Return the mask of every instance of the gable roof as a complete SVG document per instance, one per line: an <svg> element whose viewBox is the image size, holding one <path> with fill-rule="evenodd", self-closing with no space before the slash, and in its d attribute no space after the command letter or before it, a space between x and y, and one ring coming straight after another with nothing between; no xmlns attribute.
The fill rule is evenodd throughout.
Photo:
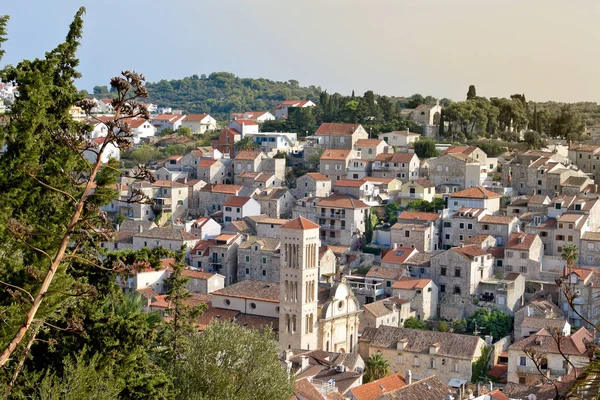
<svg viewBox="0 0 600 400"><path fill-rule="evenodd" d="M186 121L195 122L200 122L208 116L210 116L207 114L190 114L186 115Z"/></svg>
<svg viewBox="0 0 600 400"><path fill-rule="evenodd" d="M301 216L291 220L280 226L281 229L309 230L312 229L320 229L320 226L313 222Z"/></svg>
<svg viewBox="0 0 600 400"><path fill-rule="evenodd" d="M441 218L441 214L435 213L424 212L412 211L403 211L397 216L398 220L402 219L403 220L410 220L431 221L436 221Z"/></svg>
<svg viewBox="0 0 600 400"><path fill-rule="evenodd" d="M338 181L335 184L336 187L360 187L364 185L367 181L362 179L358 180L359 179L342 179Z"/></svg>
<svg viewBox="0 0 600 400"><path fill-rule="evenodd" d="M242 190L243 186L236 185L222 184L208 184L202 188L201 191L206 192L217 193L230 194L234 194Z"/></svg>
<svg viewBox="0 0 600 400"><path fill-rule="evenodd" d="M346 123L322 123L319 127L315 133L315 136L324 135L350 135L354 133L361 125L360 124Z"/></svg>
<svg viewBox="0 0 600 400"><path fill-rule="evenodd" d="M353 154L352 150L348 149L325 149L320 159L323 160L346 160Z"/></svg>
<svg viewBox="0 0 600 400"><path fill-rule="evenodd" d="M399 389L407 385L401 372L399 372L369 383L364 384L358 387L351 389L351 392L357 400L378 400L379 396L387 392Z"/></svg>
<svg viewBox="0 0 600 400"><path fill-rule="evenodd" d="M431 279L425 279L409 277L402 277L398 280L392 284L392 289L407 290L424 289L431 281Z"/></svg>
<svg viewBox="0 0 600 400"><path fill-rule="evenodd" d="M315 180L320 181L329 181L330 179L324 175L320 173L311 172L306 174L305 175Z"/></svg>
<svg viewBox="0 0 600 400"><path fill-rule="evenodd" d="M214 295L260 300L270 302L278 302L280 301L279 297L280 291L279 283L258 281L254 280L245 280L240 282L233 284L212 293Z"/></svg>
<svg viewBox="0 0 600 400"><path fill-rule="evenodd" d="M448 385L439 380L435 375L433 375L391 392L380 395L377 400L443 400L447 399L450 392Z"/></svg>
<svg viewBox="0 0 600 400"><path fill-rule="evenodd" d="M504 248L510 249L521 250L529 250L533 244L537 236L536 234L530 234L523 232L516 232L511 234Z"/></svg>
<svg viewBox="0 0 600 400"><path fill-rule="evenodd" d="M509 351L513 350L520 351L531 349L543 354L560 354L561 352L567 355L575 355L582 356L587 354L586 343L593 340L593 336L584 326L576 332L561 339L560 352L556 341L546 329L542 329L538 332L513 344L509 347Z"/></svg>
<svg viewBox="0 0 600 400"><path fill-rule="evenodd" d="M502 197L501 195L486 189L480 185L475 187L471 187L455 193L450 194L450 197L455 198L470 198L481 199L498 198Z"/></svg>
<svg viewBox="0 0 600 400"><path fill-rule="evenodd" d="M242 151L238 153L234 159L235 160L254 160L261 155L261 151Z"/></svg>
<svg viewBox="0 0 600 400"><path fill-rule="evenodd" d="M333 207L349 209L365 208L369 208L369 206L360 200L354 198L348 195L336 194L319 200L317 205L323 207Z"/></svg>
<svg viewBox="0 0 600 400"><path fill-rule="evenodd" d="M466 245L468 246L454 247L450 249L462 255L471 259L478 256L483 256L490 255L490 253L484 250L480 247L476 245Z"/></svg>
<svg viewBox="0 0 600 400"><path fill-rule="evenodd" d="M250 197L238 196L231 196L225 201L223 205L225 206L236 207L242 207L252 199Z"/></svg>
<svg viewBox="0 0 600 400"><path fill-rule="evenodd" d="M402 268L394 268L378 266L372 266L369 270L365 276L369 278L379 278L383 279L396 280L400 278L404 274L405 270Z"/></svg>
<svg viewBox="0 0 600 400"><path fill-rule="evenodd" d="M417 250L413 248L405 248L399 247L393 250L389 250L381 259L382 264L383 263L400 264L404 264Z"/></svg>
<svg viewBox="0 0 600 400"><path fill-rule="evenodd" d="M379 139L359 139L358 141L357 139L355 146L362 147L375 147L383 143L385 143L383 140Z"/></svg>
<svg viewBox="0 0 600 400"><path fill-rule="evenodd" d="M469 155L474 152L477 148L478 147L468 146L452 146L447 149L441 153L441 155L452 154L462 154Z"/></svg>
<svg viewBox="0 0 600 400"><path fill-rule="evenodd" d="M401 328L383 325L378 328L369 327L365 329L360 341L369 343L370 347L381 348L391 348L395 349L399 341L406 338L407 342L403 351L418 354L428 355L430 347L435 344L439 345L437 356L446 356L472 360L479 345L483 344L483 340L477 336L459 334L433 331L425 331L416 329Z"/></svg>
<svg viewBox="0 0 600 400"><path fill-rule="evenodd" d="M275 107L275 109L280 109L284 107L284 106L293 107L303 107L309 103L310 102L312 102L309 100L287 100L280 103L280 104Z"/></svg>

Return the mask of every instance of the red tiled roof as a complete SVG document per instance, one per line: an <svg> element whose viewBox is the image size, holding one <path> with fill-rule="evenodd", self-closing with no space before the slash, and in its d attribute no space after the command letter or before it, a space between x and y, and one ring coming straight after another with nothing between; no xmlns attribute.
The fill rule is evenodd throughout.
<svg viewBox="0 0 600 400"><path fill-rule="evenodd" d="M302 107L307 104L310 100L287 100L280 103L277 107L276 105L275 109L280 109L284 107L282 106L295 107Z"/></svg>
<svg viewBox="0 0 600 400"><path fill-rule="evenodd" d="M321 160L347 160L352 154L352 150L348 149L325 149L321 157Z"/></svg>
<svg viewBox="0 0 600 400"><path fill-rule="evenodd" d="M318 201L317 205L320 207L329 207L350 209L363 208L369 208L369 206L360 200L359 200L347 195L333 195L322 199Z"/></svg>
<svg viewBox="0 0 600 400"><path fill-rule="evenodd" d="M186 121L195 122L200 122L208 116L208 114L189 114L187 115L186 116Z"/></svg>
<svg viewBox="0 0 600 400"><path fill-rule="evenodd" d="M481 186L471 187L455 193L451 193L450 197L455 198L472 198L481 199L498 198L503 196L494 192L488 190Z"/></svg>
<svg viewBox="0 0 600 400"><path fill-rule="evenodd" d="M502 224L507 225L513 223L517 218L513 216L506 216L490 215L486 215L480 219L480 222L490 224Z"/></svg>
<svg viewBox="0 0 600 400"><path fill-rule="evenodd" d="M282 225L281 224L281 229L290 229L301 230L320 229L320 226L313 222L301 216L291 220Z"/></svg>
<svg viewBox="0 0 600 400"><path fill-rule="evenodd" d="M450 250L452 250L457 252L469 258L473 258L479 256L491 255L486 251L484 250L480 247L476 245L469 245L467 246L459 247L455 247Z"/></svg>
<svg viewBox="0 0 600 400"><path fill-rule="evenodd" d="M361 125L360 124L344 123L323 123L319 127L315 133L315 135L350 135L354 133Z"/></svg>
<svg viewBox="0 0 600 400"><path fill-rule="evenodd" d="M209 167L217 163L217 160L209 159L204 159L206 160L202 160L199 164L198 162L198 166L203 167Z"/></svg>
<svg viewBox="0 0 600 400"><path fill-rule="evenodd" d="M393 250L389 250L382 258L381 261L382 263L399 264L403 264L417 251L413 248L405 248L399 247Z"/></svg>
<svg viewBox="0 0 600 400"><path fill-rule="evenodd" d="M395 289L407 290L422 289L426 287L431 281L430 279L424 279L408 277L402 277L396 281L392 284L392 288Z"/></svg>
<svg viewBox="0 0 600 400"><path fill-rule="evenodd" d="M356 146L361 147L375 147L385 142L383 140L379 139L360 139L356 141Z"/></svg>
<svg viewBox="0 0 600 400"><path fill-rule="evenodd" d="M524 250L529 250L533 244L536 238L537 234L530 234L522 232L516 232L511 234L505 246L507 249Z"/></svg>
<svg viewBox="0 0 600 400"><path fill-rule="evenodd" d="M398 220L402 219L403 220L410 220L431 221L436 221L441 218L441 214L435 213L424 212L410 211L402 211L398 216Z"/></svg>
<svg viewBox="0 0 600 400"><path fill-rule="evenodd" d="M244 124L245 125L256 125L258 124L254 121L249 119L238 119L234 121L240 125Z"/></svg>
<svg viewBox="0 0 600 400"><path fill-rule="evenodd" d="M243 189L243 186L236 185L220 184L216 184L210 185L211 184L207 185L200 190L204 191L208 191L214 193L234 194L239 191Z"/></svg>
<svg viewBox="0 0 600 400"><path fill-rule="evenodd" d="M402 374L399 372L394 374L360 386L351 389L352 393L357 400L377 400L381 394L401 388L407 385Z"/></svg>
<svg viewBox="0 0 600 400"><path fill-rule="evenodd" d="M366 182L366 180L342 179L335 183L335 186L340 187L359 187L363 186Z"/></svg>
<svg viewBox="0 0 600 400"><path fill-rule="evenodd" d="M251 198L250 197L238 196L231 196L225 201L224 206L235 207L243 207L245 204L249 202Z"/></svg>
<svg viewBox="0 0 600 400"><path fill-rule="evenodd" d="M261 151L242 151L236 155L235 160L254 160L261 155Z"/></svg>
<svg viewBox="0 0 600 400"><path fill-rule="evenodd" d="M185 270L184 270L182 274L187 277L189 277L195 279L199 279L206 280L214 276L216 274L197 270L187 269Z"/></svg>
<svg viewBox="0 0 600 400"><path fill-rule="evenodd" d="M442 151L441 155L452 154L463 154L468 155L470 154L477 149L476 147L466 146L453 146L446 149L443 153Z"/></svg>

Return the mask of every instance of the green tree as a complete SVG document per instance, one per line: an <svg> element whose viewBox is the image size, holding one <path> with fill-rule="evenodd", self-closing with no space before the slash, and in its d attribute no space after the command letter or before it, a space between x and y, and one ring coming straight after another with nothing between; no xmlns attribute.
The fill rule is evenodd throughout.
<svg viewBox="0 0 600 400"><path fill-rule="evenodd" d="M273 399L288 400L294 393L294 382L283 368L279 359L279 351L275 336L270 330L261 331L245 328L231 322L214 320L201 335L191 336L189 349L184 355L185 362L178 363L174 372L175 386L178 391L177 399Z"/></svg>
<svg viewBox="0 0 600 400"><path fill-rule="evenodd" d="M468 89L467 96L467 100L473 100L477 97L475 85L470 85Z"/></svg>
<svg viewBox="0 0 600 400"><path fill-rule="evenodd" d="M446 200L438 198L434 198L432 202L425 200L419 199L411 202L403 209L406 210L412 211L431 212L436 212L442 210L446 207Z"/></svg>
<svg viewBox="0 0 600 400"><path fill-rule="evenodd" d="M494 350L494 346L484 346L481 354L479 358L473 363L472 368L472 375L471 382L475 383L484 381L488 382L491 380L496 383L497 379L487 374L487 367Z"/></svg>
<svg viewBox="0 0 600 400"><path fill-rule="evenodd" d="M177 130L177 134L183 137L189 138L192 137L192 131L190 127L186 126L182 126Z"/></svg>
<svg viewBox="0 0 600 400"><path fill-rule="evenodd" d="M94 86L93 89L93 94L96 95L108 95L109 93L108 87L105 85L103 86Z"/></svg>
<svg viewBox="0 0 600 400"><path fill-rule="evenodd" d="M422 104L424 104L425 100L423 96L419 94L414 94L409 98L407 103L406 104L406 108L411 109L413 109Z"/></svg>
<svg viewBox="0 0 600 400"><path fill-rule="evenodd" d="M236 152L252 150L256 150L258 148L258 144L254 141L252 137L248 136L247 136L234 143L234 147L236 151Z"/></svg>
<svg viewBox="0 0 600 400"><path fill-rule="evenodd" d="M511 131L504 131L499 134L500 138L505 141L507 142L511 142L515 143L519 141L519 135L517 132Z"/></svg>
<svg viewBox="0 0 600 400"><path fill-rule="evenodd" d="M480 308L470 315L467 321L468 332L474 332L476 328L481 336L490 335L497 339L500 339L509 335L512 331L513 319L510 315L500 311L495 308L491 310L486 308Z"/></svg>
<svg viewBox="0 0 600 400"><path fill-rule="evenodd" d="M365 383L371 382L385 377L391 374L391 369L388 361L384 359L380 352L372 355L366 360L365 365L365 369L363 378Z"/></svg>
<svg viewBox="0 0 600 400"><path fill-rule="evenodd" d="M565 245L561 254L561 258L567 263L567 269L570 271L579 258L579 253L578 248L574 245Z"/></svg>
<svg viewBox="0 0 600 400"><path fill-rule="evenodd" d="M389 202L389 203L385 205L385 214L386 222L390 223L391 224L395 224L397 221L398 214L401 209L400 205L394 202Z"/></svg>
<svg viewBox="0 0 600 400"><path fill-rule="evenodd" d="M440 321L438 328L440 332L449 332L450 330L450 325L445 321Z"/></svg>
<svg viewBox="0 0 600 400"><path fill-rule="evenodd" d="M414 317L409 317L404 323L404 328L415 329L423 330L427 330L427 325L421 320L417 319Z"/></svg>
<svg viewBox="0 0 600 400"><path fill-rule="evenodd" d="M7 15L0 15L0 59L1 61L6 51L2 49L2 44L7 40L6 33L6 26L9 20L9 16Z"/></svg>
<svg viewBox="0 0 600 400"><path fill-rule="evenodd" d="M420 159L435 157L439 155L435 145L435 141L429 138L421 138L414 143L414 148L415 152Z"/></svg>
<svg viewBox="0 0 600 400"><path fill-rule="evenodd" d="M378 220L377 216L374 212L368 211L365 217L365 243L363 243L363 247L368 245L372 242L373 238L374 230L378 222Z"/></svg>
<svg viewBox="0 0 600 400"><path fill-rule="evenodd" d="M467 321L463 318L458 318L451 323L451 328L454 333L457 333L462 334L467 332Z"/></svg>
<svg viewBox="0 0 600 400"><path fill-rule="evenodd" d="M139 164L146 164L151 161L157 160L161 157L159 152L149 145L144 143L137 149L131 152L129 156L134 161Z"/></svg>
<svg viewBox="0 0 600 400"><path fill-rule="evenodd" d="M531 130L524 133L524 140L528 145L530 149L539 149L543 143L540 134L535 131Z"/></svg>

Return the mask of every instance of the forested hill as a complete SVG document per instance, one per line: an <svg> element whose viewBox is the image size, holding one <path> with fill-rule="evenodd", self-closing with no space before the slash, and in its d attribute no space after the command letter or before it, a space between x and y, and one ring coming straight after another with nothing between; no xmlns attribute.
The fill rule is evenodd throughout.
<svg viewBox="0 0 600 400"><path fill-rule="evenodd" d="M309 99L316 102L322 89L314 86L306 87L301 87L297 81L278 82L266 79L240 78L231 73L223 72L217 72L206 76L195 75L181 79L173 80L164 80L146 85L150 95L150 101L161 106L167 106L183 110L190 113L209 113L219 120L228 120L230 112L259 111L272 111L277 104L288 99Z"/></svg>

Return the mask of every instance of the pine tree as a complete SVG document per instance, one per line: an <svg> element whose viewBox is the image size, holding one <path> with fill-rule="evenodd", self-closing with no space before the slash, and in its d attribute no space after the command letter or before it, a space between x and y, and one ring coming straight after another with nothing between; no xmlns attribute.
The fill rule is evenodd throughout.
<svg viewBox="0 0 600 400"><path fill-rule="evenodd" d="M0 59L1 61L3 57L5 53L5 52L2 48L2 43L3 43L7 40L6 35L6 26L9 20L9 16L7 15L0 15Z"/></svg>
<svg viewBox="0 0 600 400"><path fill-rule="evenodd" d="M475 85L470 85L468 89L467 96L467 100L473 100L477 97Z"/></svg>

